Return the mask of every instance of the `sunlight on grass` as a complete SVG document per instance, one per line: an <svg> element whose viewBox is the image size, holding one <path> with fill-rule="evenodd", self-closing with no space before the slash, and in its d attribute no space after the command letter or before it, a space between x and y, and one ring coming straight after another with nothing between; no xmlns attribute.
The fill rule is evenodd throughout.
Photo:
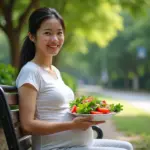
<svg viewBox="0 0 150 150"><path fill-rule="evenodd" d="M150 113L147 113L145 112L141 109L137 108L122 100L117 100L117 101L108 97L100 97L100 99L104 99L109 102L107 103L112 103L116 104L119 103L124 106L123 109L124 110L112 118L116 126L117 130L118 130L125 133L126 135L131 136L139 136L142 138L138 141L135 141L132 143L136 144L136 147L141 147L136 149L139 150L150 150Z"/></svg>

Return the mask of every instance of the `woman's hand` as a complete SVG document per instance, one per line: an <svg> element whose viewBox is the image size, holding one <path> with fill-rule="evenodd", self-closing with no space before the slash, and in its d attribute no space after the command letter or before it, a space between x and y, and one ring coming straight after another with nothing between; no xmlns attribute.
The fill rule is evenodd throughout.
<svg viewBox="0 0 150 150"><path fill-rule="evenodd" d="M73 119L72 124L73 124L73 128L76 129L86 130L90 127L94 125L101 124L99 123L103 123L106 121L92 121L92 117L90 116L88 117L75 117L77 118Z"/></svg>

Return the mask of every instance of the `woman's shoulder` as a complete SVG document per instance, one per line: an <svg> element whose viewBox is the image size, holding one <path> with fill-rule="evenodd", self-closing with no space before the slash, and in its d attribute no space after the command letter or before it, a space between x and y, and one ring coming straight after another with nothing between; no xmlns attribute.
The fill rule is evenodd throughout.
<svg viewBox="0 0 150 150"><path fill-rule="evenodd" d="M25 64L20 71L16 79L16 85L18 88L22 86L22 85L26 83L30 83L30 84L34 85L34 88L35 86L37 90L39 90L40 80L40 74L38 70L40 70L37 68L39 67L33 64L35 63L29 62Z"/></svg>
<svg viewBox="0 0 150 150"><path fill-rule="evenodd" d="M19 73L17 79L21 77L34 76L39 76L40 74L38 66L31 62L27 62L22 68Z"/></svg>
<svg viewBox="0 0 150 150"><path fill-rule="evenodd" d="M35 64L31 62L27 62L22 68L20 72L29 72L27 73L32 72L34 72L35 73L39 71L39 67Z"/></svg>

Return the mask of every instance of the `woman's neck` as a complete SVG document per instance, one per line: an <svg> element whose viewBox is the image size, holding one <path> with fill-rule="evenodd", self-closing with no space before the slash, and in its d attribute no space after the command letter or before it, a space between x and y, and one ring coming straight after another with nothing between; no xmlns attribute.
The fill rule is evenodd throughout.
<svg viewBox="0 0 150 150"><path fill-rule="evenodd" d="M52 63L52 57L45 57L39 56L35 56L33 60L32 61L42 67L47 69L49 69L47 68L52 69L51 67Z"/></svg>

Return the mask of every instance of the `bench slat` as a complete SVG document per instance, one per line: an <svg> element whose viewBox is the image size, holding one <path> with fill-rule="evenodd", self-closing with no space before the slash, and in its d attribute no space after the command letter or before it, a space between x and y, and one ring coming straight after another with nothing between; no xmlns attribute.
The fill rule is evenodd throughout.
<svg viewBox="0 0 150 150"><path fill-rule="evenodd" d="M16 93L5 93L6 99L7 99L7 103L10 105L18 105L18 94Z"/></svg>
<svg viewBox="0 0 150 150"><path fill-rule="evenodd" d="M16 111L11 111L11 115L14 126L16 126L19 122L19 110L14 110Z"/></svg>
<svg viewBox="0 0 150 150"><path fill-rule="evenodd" d="M20 140L19 144L20 150L27 150L32 147L32 143L31 136L24 136L26 137L22 137Z"/></svg>
<svg viewBox="0 0 150 150"><path fill-rule="evenodd" d="M20 129L20 125L17 125L19 126L15 128L15 133L17 137L19 144L21 150L26 150L31 147L32 143L31 135L23 135L23 134Z"/></svg>
<svg viewBox="0 0 150 150"><path fill-rule="evenodd" d="M19 139L19 142L21 142L25 140L31 139L31 135L26 135L28 136L24 136Z"/></svg>

